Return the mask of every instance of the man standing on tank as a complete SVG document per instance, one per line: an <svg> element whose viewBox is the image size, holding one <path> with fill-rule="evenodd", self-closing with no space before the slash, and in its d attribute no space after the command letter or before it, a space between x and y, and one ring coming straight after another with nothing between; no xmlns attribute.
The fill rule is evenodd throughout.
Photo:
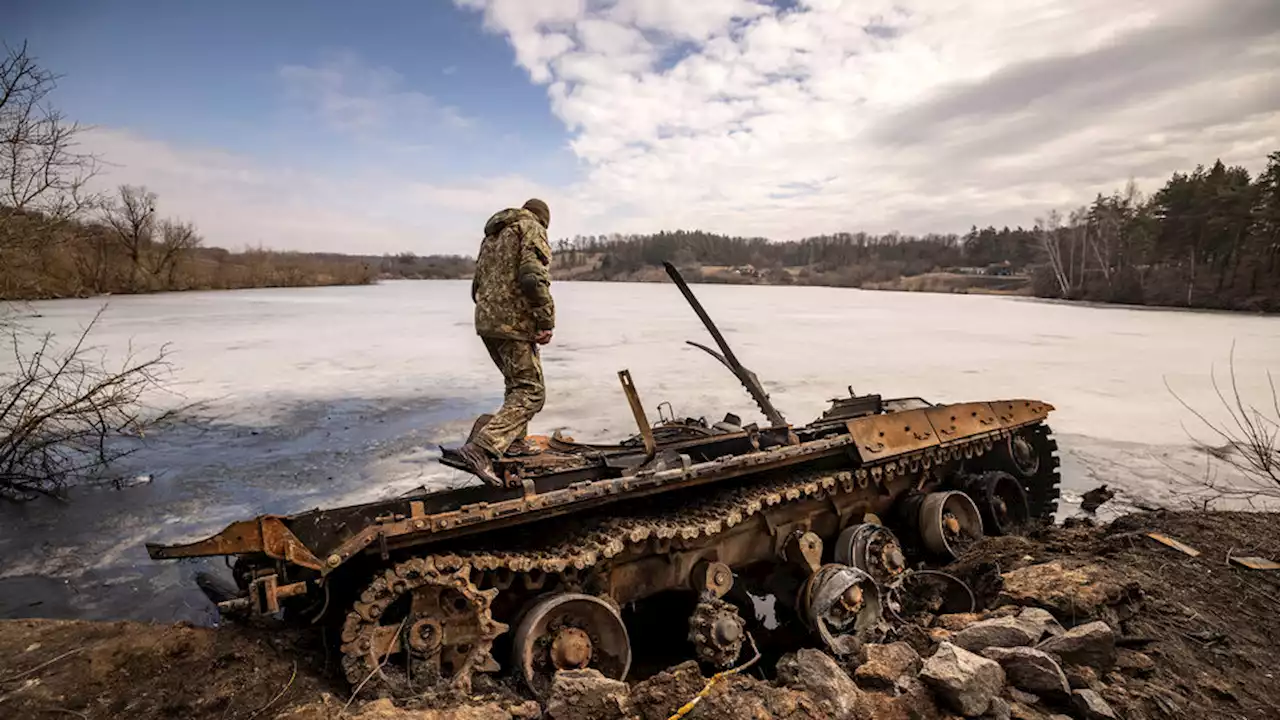
<svg viewBox="0 0 1280 720"><path fill-rule="evenodd" d="M546 234L551 216L546 202L531 198L521 208L502 209L487 220L470 291L475 305L474 327L504 379L504 405L483 425L477 428L467 443L460 448L460 454L477 476L493 486L503 485L493 467L493 459L537 453L526 441L529 421L544 407L545 387L538 346L550 343L555 322L554 302L550 290L551 249Z"/></svg>

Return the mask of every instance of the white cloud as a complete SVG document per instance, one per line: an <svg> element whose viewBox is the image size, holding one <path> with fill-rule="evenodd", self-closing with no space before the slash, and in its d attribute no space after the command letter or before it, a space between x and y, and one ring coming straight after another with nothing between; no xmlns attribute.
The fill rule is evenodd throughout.
<svg viewBox="0 0 1280 720"><path fill-rule="evenodd" d="M437 187L391 173L330 176L260 162L251 158L222 151L178 147L121 130L94 129L81 138L85 148L110 162L96 181L100 190L123 184L142 184L158 194L159 213L194 221L208 244L234 249L260 245L273 249L379 254L397 252L474 254L488 214L532 196L548 197L554 213L553 228L573 216L555 212L565 204L556 191L516 177L497 177L455 187Z"/></svg>
<svg viewBox="0 0 1280 720"><path fill-rule="evenodd" d="M464 128L472 123L455 108L440 104L426 94L404 88L404 79L398 72L386 67L371 66L349 51L332 55L319 65L285 65L277 73L285 84L289 96L317 114L335 128L358 133L376 132L414 126L444 125ZM444 72L449 75L455 68L446 68Z"/></svg>
<svg viewBox="0 0 1280 720"><path fill-rule="evenodd" d="M1001 0L802 0L787 10L753 0L642 0L527 2L520 0L456 0L460 6L482 12L485 27L506 36L533 81L546 85L552 109L572 133L571 148L590 170L572 197L588 232L689 227L784 238L841 230L961 231L972 223L1027 223L1051 207L1085 201L1134 177L1149 190L1170 173L1218 158L1256 168L1280 142L1280 99L1274 92L1274 68L1280 65L1280 7L1272 0L1241 0L1227 13L1210 0L1028 0L1013 7Z"/></svg>

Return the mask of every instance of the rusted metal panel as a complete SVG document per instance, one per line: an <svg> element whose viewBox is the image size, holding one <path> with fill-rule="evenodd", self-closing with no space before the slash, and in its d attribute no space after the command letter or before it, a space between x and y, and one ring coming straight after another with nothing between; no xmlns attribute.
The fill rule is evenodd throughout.
<svg viewBox="0 0 1280 720"><path fill-rule="evenodd" d="M324 566L307 547L284 525L280 516L267 515L251 520L237 522L230 525L220 533L204 540L184 545L165 546L156 544L146 544L151 559L170 559L216 555L235 555L259 553L303 567L319 570Z"/></svg>
<svg viewBox="0 0 1280 720"><path fill-rule="evenodd" d="M1000 422L1006 427L1014 427L1045 420L1054 407L1048 403L1027 399L1013 399L991 402L990 405Z"/></svg>
<svg viewBox="0 0 1280 720"><path fill-rule="evenodd" d="M863 417L847 421L846 426L864 463L917 451L940 443L924 409L903 412Z"/></svg>
<svg viewBox="0 0 1280 720"><path fill-rule="evenodd" d="M1280 563L1270 560L1266 558L1250 556L1230 556L1231 562L1250 569L1258 570L1271 571L1280 570Z"/></svg>
<svg viewBox="0 0 1280 720"><path fill-rule="evenodd" d="M647 458L653 458L656 452L656 445L653 433L633 382L628 370L621 370L618 375L643 441Z"/></svg>
<svg viewBox="0 0 1280 720"><path fill-rule="evenodd" d="M924 411L942 445L963 441L987 433L1001 429L1001 424L990 404L982 402L956 404L935 406Z"/></svg>
<svg viewBox="0 0 1280 720"><path fill-rule="evenodd" d="M264 551L260 521L266 517L232 523L221 532L206 539L188 544L164 545L149 543L145 546L151 559L173 559L187 557L245 554Z"/></svg>
<svg viewBox="0 0 1280 720"><path fill-rule="evenodd" d="M1200 555L1200 551L1177 540L1163 534L1154 532L1146 534L1147 536L1165 545L1175 549L1191 557L1196 557Z"/></svg>

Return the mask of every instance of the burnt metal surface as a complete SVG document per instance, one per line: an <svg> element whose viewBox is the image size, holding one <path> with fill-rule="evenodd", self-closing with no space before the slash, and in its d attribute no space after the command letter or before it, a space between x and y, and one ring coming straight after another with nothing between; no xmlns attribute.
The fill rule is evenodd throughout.
<svg viewBox="0 0 1280 720"><path fill-rule="evenodd" d="M724 668L733 665L741 653L746 635L745 622L739 614L737 607L711 594L706 594L701 598L689 620L688 640L693 644L697 659L718 668Z"/></svg>
<svg viewBox="0 0 1280 720"><path fill-rule="evenodd" d="M376 541L384 541L392 548L425 543L553 517L628 499L788 468L814 464L826 460L879 473L891 461L941 447L924 409L851 419L845 423L849 431L795 444L736 454L672 468L644 470L631 475L615 474L612 468L594 467L582 480L583 468L533 479L533 492L477 487L328 510L319 510L283 518L274 515L233 524L221 533L203 541L179 546L147 545L153 559L215 555L262 553L328 574ZM945 446L965 448L1009 433L1008 423L986 433L954 440ZM1040 403L1038 415L1024 415L1032 420L1041 420L1051 406ZM688 457L696 446L683 446L679 453ZM718 440L713 436L705 441L714 445Z"/></svg>
<svg viewBox="0 0 1280 720"><path fill-rule="evenodd" d="M716 326L672 263L664 262L664 268L714 339L721 352L719 354L697 343L688 343L707 352L722 362L741 382L767 419L775 426L786 426L786 420L779 411L775 408L756 375L741 364Z"/></svg>
<svg viewBox="0 0 1280 720"><path fill-rule="evenodd" d="M546 697L556 672L564 670L595 669L606 677L617 680L625 679L631 665L630 638L617 609L601 598L580 593L559 593L544 597L525 613L513 637L513 662L526 686L538 697Z"/></svg>
<svg viewBox="0 0 1280 720"><path fill-rule="evenodd" d="M645 451L645 460L652 459L658 450L652 429L649 423L628 369L617 373L642 438Z"/></svg>
<svg viewBox="0 0 1280 720"><path fill-rule="evenodd" d="M348 614L341 633L344 673L354 687L373 674L381 675L378 687L399 694L409 694L416 689L446 686L468 692L473 671L497 669L491 653L492 641L508 630L508 626L493 619L489 609L497 589L481 591L471 582L465 569L441 569L427 559L413 559L391 567L374 579Z"/></svg>

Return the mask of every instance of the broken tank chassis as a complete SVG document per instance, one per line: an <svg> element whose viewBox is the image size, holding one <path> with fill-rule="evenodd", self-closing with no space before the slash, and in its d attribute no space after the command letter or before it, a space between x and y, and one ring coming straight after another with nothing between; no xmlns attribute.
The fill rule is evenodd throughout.
<svg viewBox="0 0 1280 720"><path fill-rule="evenodd" d="M541 455L496 463L509 487L476 486L287 516L267 515L235 523L208 539L185 545L147 545L152 559L235 556L233 573L242 595L219 603L223 611L274 614L339 625L345 675L355 689L400 696L446 685L467 689L475 672L511 671L541 697L558 669L591 667L612 678L625 678L631 663L630 637L621 610L630 604L673 589L693 593L697 602L686 624L697 659L724 668L737 661L748 632L738 606L750 607L734 581L761 571L791 576L793 595L777 598L834 652L846 651L881 618L882 589L904 577L903 549L918 555L953 555L984 531L1004 532L1020 523L1051 520L1058 501L1058 461L1045 419L1053 406L1028 399L934 405L917 398L891 400L849 393L809 425L793 427L775 410L753 374L743 368L673 267L667 269L721 348L722 354L703 347L736 374L770 421L766 427L744 426L732 415L720 423L666 420L650 426L628 371L618 373L640 432L619 445L588 445L553 436ZM459 467L456 451L445 450L441 462Z"/></svg>

